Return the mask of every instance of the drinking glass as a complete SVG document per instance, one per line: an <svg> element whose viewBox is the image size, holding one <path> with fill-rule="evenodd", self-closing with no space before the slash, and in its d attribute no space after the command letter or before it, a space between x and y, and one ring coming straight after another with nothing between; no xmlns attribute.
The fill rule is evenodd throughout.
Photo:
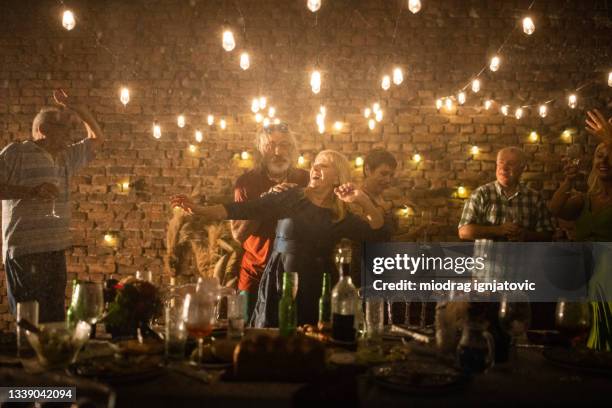
<svg viewBox="0 0 612 408"><path fill-rule="evenodd" d="M507 296L503 296L499 304L499 308L498 317L501 328L511 337L510 354L510 360L516 366L518 363L518 355L517 344L526 339L526 334L531 322L531 310L530 305L526 296L521 296L518 298L510 298Z"/></svg>
<svg viewBox="0 0 612 408"><path fill-rule="evenodd" d="M36 301L26 301L17 303L16 314L16 321L23 319L27 320L37 326L39 322L39 303ZM17 344L17 356L20 358L24 351L31 349L26 337L26 330L18 326L17 327L16 336Z"/></svg>
<svg viewBox="0 0 612 408"><path fill-rule="evenodd" d="M175 305L175 302L171 302L165 306L164 313L165 326L164 327L165 357L170 360L182 360L185 356L185 346L187 334L185 326L185 323L182 318L182 308Z"/></svg>
<svg viewBox="0 0 612 408"><path fill-rule="evenodd" d="M228 325L227 338L241 338L244 332L246 309L246 296L243 294L235 294L233 295L227 295L227 309Z"/></svg>
<svg viewBox="0 0 612 408"><path fill-rule="evenodd" d="M102 316L104 311L104 301L103 286L101 282L83 281L77 281L74 287L74 291L72 295L71 306L74 318L78 321L85 321L93 326L95 325Z"/></svg>
<svg viewBox="0 0 612 408"><path fill-rule="evenodd" d="M378 339L382 336L384 329L384 300L380 298L371 298L365 300L365 309L366 331L366 337L369 339Z"/></svg>
<svg viewBox="0 0 612 408"><path fill-rule="evenodd" d="M575 346L584 343L591 324L591 312L589 303L583 302L570 302L565 299L560 299L556 307L555 317L556 325L559 330L568 340L570 345Z"/></svg>
<svg viewBox="0 0 612 408"><path fill-rule="evenodd" d="M210 336L213 330L213 326L215 321L216 297L210 296L210 292L197 290L193 293L190 293L185 296L182 315L186 330L189 334L197 339L198 347L197 359L196 363L201 364L203 359L203 353L204 339Z"/></svg>

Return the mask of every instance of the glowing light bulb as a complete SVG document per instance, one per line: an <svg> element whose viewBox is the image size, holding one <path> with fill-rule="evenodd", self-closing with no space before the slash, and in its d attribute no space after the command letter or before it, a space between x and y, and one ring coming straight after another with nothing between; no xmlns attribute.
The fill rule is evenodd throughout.
<svg viewBox="0 0 612 408"><path fill-rule="evenodd" d="M445 106L447 110L451 111L453 107L453 103L451 98L446 98L445 102Z"/></svg>
<svg viewBox="0 0 612 408"><path fill-rule="evenodd" d="M305 163L305 159L303 155L300 155L298 158L298 164L299 166L303 166Z"/></svg>
<svg viewBox="0 0 612 408"><path fill-rule="evenodd" d="M255 119L256 123L261 123L263 120L263 115L261 113L257 113L255 116Z"/></svg>
<svg viewBox="0 0 612 408"><path fill-rule="evenodd" d="M355 165L358 167L362 167L364 165L364 161L363 157L359 156L355 158Z"/></svg>
<svg viewBox="0 0 612 408"><path fill-rule="evenodd" d="M323 118L327 117L326 116L326 107L323 105L321 105L319 111Z"/></svg>
<svg viewBox="0 0 612 408"><path fill-rule="evenodd" d="M120 99L121 103L125 106L129 103L130 99L130 95L129 90L127 87L122 87L120 93Z"/></svg>
<svg viewBox="0 0 612 408"><path fill-rule="evenodd" d="M535 25L531 17L525 17L522 21L523 29L524 33L528 35L532 35L535 30Z"/></svg>
<svg viewBox="0 0 612 408"><path fill-rule="evenodd" d="M261 109L265 109L267 105L267 98L263 96L262 95L259 99L259 105Z"/></svg>
<svg viewBox="0 0 612 408"><path fill-rule="evenodd" d="M189 146L189 150L191 153L195 153L197 151L197 147L195 145L191 144Z"/></svg>
<svg viewBox="0 0 612 408"><path fill-rule="evenodd" d="M278 118L275 118L273 122L275 125L279 125L281 122L282 121Z"/></svg>
<svg viewBox="0 0 612 408"><path fill-rule="evenodd" d="M65 29L69 31L73 29L74 28L76 24L75 17L72 11L70 10L65 10L63 14L62 20L62 24Z"/></svg>
<svg viewBox="0 0 612 408"><path fill-rule="evenodd" d="M245 70L249 69L250 65L250 60L248 52L243 52L240 57L240 67L244 70Z"/></svg>
<svg viewBox="0 0 612 408"><path fill-rule="evenodd" d="M377 110L375 114L375 119L377 122L381 122L383 118L383 111L381 110Z"/></svg>
<svg viewBox="0 0 612 408"><path fill-rule="evenodd" d="M478 93L479 92L481 88L481 84L479 79L474 79L472 82L472 90L474 93Z"/></svg>
<svg viewBox="0 0 612 408"><path fill-rule="evenodd" d="M113 235L109 234L105 234L103 238L106 243L111 244L114 240L114 239Z"/></svg>
<svg viewBox="0 0 612 408"><path fill-rule="evenodd" d="M196 142L201 143L203 140L203 133L198 128L195 132L195 138Z"/></svg>
<svg viewBox="0 0 612 408"><path fill-rule="evenodd" d="M250 158L250 154L246 151L242 151L240 156L242 160L248 160Z"/></svg>
<svg viewBox="0 0 612 408"><path fill-rule="evenodd" d="M389 75L384 75L381 82L381 86L383 90L386 90L390 89L391 84L391 80Z"/></svg>
<svg viewBox="0 0 612 408"><path fill-rule="evenodd" d="M270 118L274 118L274 117L276 113L276 109L274 107L270 107L268 110L268 115Z"/></svg>
<svg viewBox="0 0 612 408"><path fill-rule="evenodd" d="M153 129L153 137L157 139L160 139L162 135L161 130L161 128L158 122L154 122Z"/></svg>
<svg viewBox="0 0 612 408"><path fill-rule="evenodd" d="M566 129L562 132L561 137L566 141L571 141L572 133L572 131L568 129Z"/></svg>
<svg viewBox="0 0 612 408"><path fill-rule="evenodd" d="M310 82L311 88L313 93L317 94L320 92L321 88L321 76L320 71L316 70L312 72Z"/></svg>
<svg viewBox="0 0 612 408"><path fill-rule="evenodd" d="M490 100L486 100L484 104L485 110L489 110L491 107L493 103L493 101L489 99Z"/></svg>
<svg viewBox="0 0 612 408"><path fill-rule="evenodd" d="M266 116L263 120L263 126L266 128L270 126L270 119L267 117Z"/></svg>
<svg viewBox="0 0 612 408"><path fill-rule="evenodd" d="M436 102L436 106L437 110L440 110L442 108L443 104L443 103L442 99L437 99Z"/></svg>
<svg viewBox="0 0 612 408"><path fill-rule="evenodd" d="M321 134L325 133L325 127L324 123L322 123L318 125L318 132Z"/></svg>
<svg viewBox="0 0 612 408"><path fill-rule="evenodd" d="M408 0L408 9L414 14L418 13L421 10L422 6L421 1L419 0Z"/></svg>
<svg viewBox="0 0 612 408"><path fill-rule="evenodd" d="M122 191L124 191L124 192L128 190L130 186L130 183L126 181L127 182L122 182L120 185Z"/></svg>
<svg viewBox="0 0 612 408"><path fill-rule="evenodd" d="M489 67L491 71L495 72L498 71L501 62L500 57L496 56L494 56L491 60Z"/></svg>
<svg viewBox="0 0 612 408"><path fill-rule="evenodd" d="M372 105L372 109L375 113L376 112L380 110L380 103L376 102Z"/></svg>
<svg viewBox="0 0 612 408"><path fill-rule="evenodd" d="M568 98L568 106L572 109L576 108L577 104L577 97L575 94L571 94Z"/></svg>
<svg viewBox="0 0 612 408"><path fill-rule="evenodd" d="M234 36L231 30L225 30L223 33L222 44L223 48L228 52L232 51L235 47L236 45L235 41Z"/></svg>
<svg viewBox="0 0 612 408"><path fill-rule="evenodd" d="M459 198L463 198L467 195L467 191L465 187L461 185L457 187L457 195Z"/></svg>
<svg viewBox="0 0 612 408"><path fill-rule="evenodd" d="M612 87L612 71L608 73L608 86L611 87Z"/></svg>
<svg viewBox="0 0 612 408"><path fill-rule="evenodd" d="M226 120L223 118L219 120L219 125L221 129L221 130L225 130L227 126Z"/></svg>
<svg viewBox="0 0 612 408"><path fill-rule="evenodd" d="M178 115L177 120L177 126L180 128L184 128L186 123L185 116L183 115Z"/></svg>
<svg viewBox="0 0 612 408"><path fill-rule="evenodd" d="M341 131L343 127L343 123L341 121L337 121L334 123L334 127L336 131Z"/></svg>
<svg viewBox="0 0 612 408"><path fill-rule="evenodd" d="M403 81L404 80L403 73L401 68L398 67L393 70L393 83L396 85L400 85Z"/></svg>
<svg viewBox="0 0 612 408"><path fill-rule="evenodd" d="M418 162L422 161L422 157L419 153L415 153L412 158L415 163L420 163Z"/></svg>
<svg viewBox="0 0 612 408"><path fill-rule="evenodd" d="M516 119L518 120L522 118L524 113L523 109L519 107L519 108L516 109L515 114Z"/></svg>
<svg viewBox="0 0 612 408"><path fill-rule="evenodd" d="M315 12L316 12L320 9L321 5L321 0L307 0L307 6L310 11L314 13Z"/></svg>
<svg viewBox="0 0 612 408"><path fill-rule="evenodd" d="M465 92L460 92L457 97L458 102L461 106L462 105L466 102L466 96Z"/></svg>
<svg viewBox="0 0 612 408"><path fill-rule="evenodd" d="M539 137L537 132L535 131L531 131L529 135L529 140L533 143L537 142Z"/></svg>
<svg viewBox="0 0 612 408"><path fill-rule="evenodd" d="M257 113L260 109L259 99L258 98L254 98L252 101L251 107L251 111L254 113Z"/></svg>
<svg viewBox="0 0 612 408"><path fill-rule="evenodd" d="M501 113L505 116L507 116L509 113L509 106L507 105L503 105L501 108Z"/></svg>
<svg viewBox="0 0 612 408"><path fill-rule="evenodd" d="M370 130L374 130L374 129L376 125L376 121L373 119L369 119L368 122L368 126Z"/></svg>
<svg viewBox="0 0 612 408"><path fill-rule="evenodd" d="M318 113L316 116L316 124L319 126L324 126L324 121L325 117L323 113Z"/></svg>
<svg viewBox="0 0 612 408"><path fill-rule="evenodd" d="M365 108L364 111L364 117L368 119L371 114L371 109L369 108Z"/></svg>
<svg viewBox="0 0 612 408"><path fill-rule="evenodd" d="M207 122L209 126L212 126L214 123L214 116L211 114L210 113L207 117Z"/></svg>
<svg viewBox="0 0 612 408"><path fill-rule="evenodd" d="M547 106L545 104L541 104L543 105L540 105L538 111L539 111L539 115L543 118L547 116Z"/></svg>
<svg viewBox="0 0 612 408"><path fill-rule="evenodd" d="M472 155L476 155L479 154L479 147L475 145L471 147L470 151Z"/></svg>

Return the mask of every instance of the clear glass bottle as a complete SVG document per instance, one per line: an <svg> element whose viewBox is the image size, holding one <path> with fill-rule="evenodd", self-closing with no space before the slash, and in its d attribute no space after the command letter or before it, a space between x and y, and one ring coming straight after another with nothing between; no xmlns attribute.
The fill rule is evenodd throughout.
<svg viewBox="0 0 612 408"><path fill-rule="evenodd" d="M336 262L338 266L340 274L340 278L337 284L333 288L331 297L332 311L332 339L345 342L354 342L356 334L355 326L358 309L360 302L358 292L353 283L350 275L351 255L351 247L347 243L338 247L336 254Z"/></svg>

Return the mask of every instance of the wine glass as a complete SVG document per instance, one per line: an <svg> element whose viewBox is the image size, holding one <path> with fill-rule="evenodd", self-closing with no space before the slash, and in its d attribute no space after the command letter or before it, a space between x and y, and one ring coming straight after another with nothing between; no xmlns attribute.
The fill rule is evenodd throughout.
<svg viewBox="0 0 612 408"><path fill-rule="evenodd" d="M507 296L503 296L499 304L499 308L498 317L501 328L511 337L511 359L515 364L518 359L516 346L521 342L525 342L527 331L531 322L531 308L527 297L521 294L513 294L511 298Z"/></svg>
<svg viewBox="0 0 612 408"><path fill-rule="evenodd" d="M186 329L189 334L197 339L198 347L197 359L196 363L201 364L203 359L203 353L204 339L210 336L213 330L213 326L215 321L215 315L216 297L211 295L210 291L202 290L197 290L186 295L183 304L183 319Z"/></svg>
<svg viewBox="0 0 612 408"><path fill-rule="evenodd" d="M52 206L51 213L45 215L46 217L59 218L60 218L60 216L56 214L56 198L53 198L52 201ZM59 181L53 181L49 183L52 184L59 190Z"/></svg>
<svg viewBox="0 0 612 408"><path fill-rule="evenodd" d="M76 281L71 301L71 305L72 315L75 321L84 321L90 324L94 328L96 323L100 320L104 312L104 299L103 286L101 282L81 281ZM92 330L92 336L96 335Z"/></svg>
<svg viewBox="0 0 612 408"><path fill-rule="evenodd" d="M556 325L559 330L568 340L571 346L576 346L584 342L591 324L591 313L589 303L583 302L571 302L564 299L560 299L556 306L555 319Z"/></svg>

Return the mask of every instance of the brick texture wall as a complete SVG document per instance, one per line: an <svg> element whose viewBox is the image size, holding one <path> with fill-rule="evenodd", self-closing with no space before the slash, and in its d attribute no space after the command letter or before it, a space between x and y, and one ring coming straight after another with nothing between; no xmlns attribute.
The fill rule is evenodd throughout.
<svg viewBox="0 0 612 408"><path fill-rule="evenodd" d="M423 207L401 221L408 226L421 224L421 209L429 209L440 224L434 239L456 240L456 227L463 201L452 196L459 184L471 189L494 178L495 151L506 144L523 146L531 158L524 178L550 198L560 178L560 159L569 144L559 136L566 127L578 129L573 140L592 152L594 143L582 129L585 108L600 107L609 114L611 89L605 84L610 64L612 30L610 4L602 0L537 0L532 11L537 30L528 38L517 26L530 2L523 0L493 1L423 0L423 10L414 16L400 0L325 0L316 18L299 0L204 1L200 0L66 1L77 17L77 26L70 32L61 28L61 7L59 1L6 1L0 3L0 145L29 137L32 118L41 106L49 103L52 90L61 86L95 113L108 138L94 163L72 180L74 248L68 251L69 278L101 280L113 273L130 274L148 262L156 273L161 271L166 223L170 215L168 196L190 190L200 179L208 196L216 200L229 200L233 182L250 164L235 158L243 150L253 151L252 143L257 127L249 108L252 97L264 95L296 132L306 159L322 148L339 149L352 159L375 147L387 147L400 161L395 194L408 194ZM477 73L514 28L502 53L502 68L494 75L485 70L479 95L468 94L467 104L450 112L436 112L434 99L453 93ZM500 99L513 106L558 98L543 121L533 108L521 121L481 108L484 98ZM380 90L380 78L397 64L404 68L405 81L387 92ZM370 132L362 109L378 100L385 111L383 122ZM229 54L220 47L224 20L233 27L238 47ZM594 78L595 82L579 92L579 108L569 111L564 100L568 91ZM4 277L0 286L0 330L10 323ZM315 97L309 87L309 74L317 63L323 77L322 92ZM327 108L327 133L318 135L314 118L322 102ZM119 241L116 253L102 243L105 231L118 231ZM188 150L195 128L201 128L205 136L195 155ZM205 121L209 113L227 120L227 129L209 128ZM251 68L245 72L239 68L239 54L246 47L251 54ZM124 85L131 89L131 101L125 108L119 101L119 88ZM155 141L151 131L154 119L162 125L163 137ZM116 183L128 180L136 185L123 195ZM176 114L185 113L188 125L180 130L176 125ZM530 143L527 136L535 128L541 137L540 143ZM335 119L346 123L341 131L332 130ZM424 157L418 165L410 160L416 151ZM470 146L479 145L481 153L472 158ZM75 125L74 139L85 133Z"/></svg>

